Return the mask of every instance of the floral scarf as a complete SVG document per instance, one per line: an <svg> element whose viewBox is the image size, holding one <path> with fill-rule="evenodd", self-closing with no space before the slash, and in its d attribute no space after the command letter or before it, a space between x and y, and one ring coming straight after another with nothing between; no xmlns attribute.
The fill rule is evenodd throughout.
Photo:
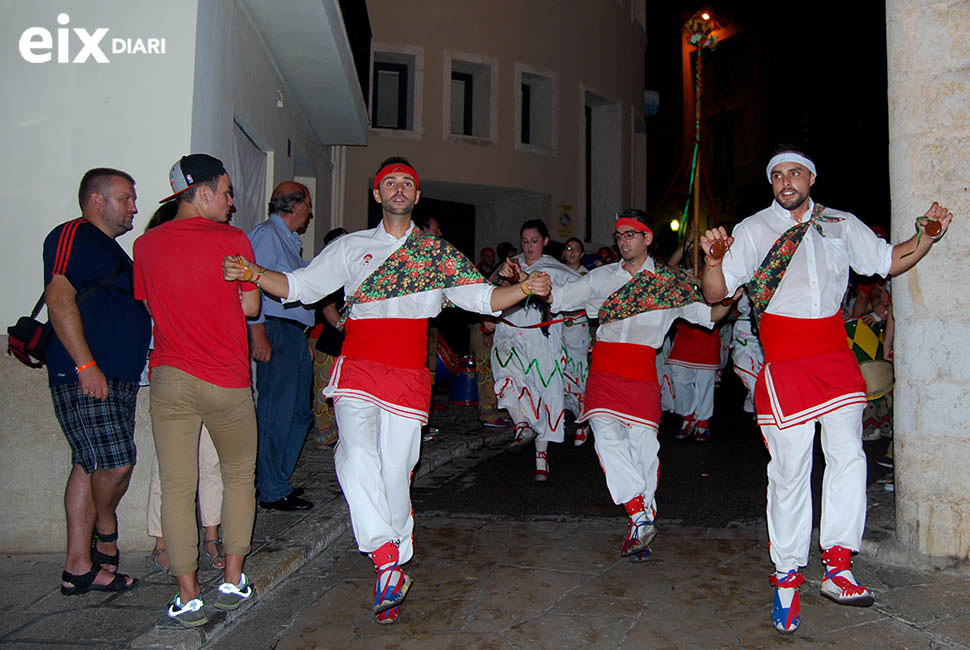
<svg viewBox="0 0 970 650"><path fill-rule="evenodd" d="M353 304L377 301L427 291L452 287L483 283L485 279L469 259L447 242L414 227L404 244L396 250L367 277L347 301L341 320L341 325L349 315ZM443 297L443 307L451 306L450 301Z"/></svg>
<svg viewBox="0 0 970 650"><path fill-rule="evenodd" d="M630 317L649 311L676 308L695 302L705 302L698 288L689 283L684 276L665 265L658 265L654 273L645 269L640 271L631 279L606 299L599 311L598 317L601 325Z"/></svg>
<svg viewBox="0 0 970 650"><path fill-rule="evenodd" d="M811 216L808 220L786 230L773 245L757 270L747 284L747 289L752 309L751 318L755 328L760 321L785 274L791 259L810 227L814 227L820 235L825 236L821 224L843 221L842 217L823 217L821 214L824 208L821 204L815 203Z"/></svg>

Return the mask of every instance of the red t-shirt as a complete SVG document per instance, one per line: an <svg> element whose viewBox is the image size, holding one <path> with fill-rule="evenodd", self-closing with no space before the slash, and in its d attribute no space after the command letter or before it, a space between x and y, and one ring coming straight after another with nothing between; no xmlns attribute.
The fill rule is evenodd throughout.
<svg viewBox="0 0 970 650"><path fill-rule="evenodd" d="M225 256L240 254L249 259L255 258L250 242L240 229L200 217L193 217L168 222L145 233L134 242L134 293L136 299L146 300L154 322L154 346L149 359L149 367L172 366L211 384L228 388L245 388L250 386L250 367L247 329L239 292L257 289L252 283L227 282L223 279L222 263Z"/></svg>

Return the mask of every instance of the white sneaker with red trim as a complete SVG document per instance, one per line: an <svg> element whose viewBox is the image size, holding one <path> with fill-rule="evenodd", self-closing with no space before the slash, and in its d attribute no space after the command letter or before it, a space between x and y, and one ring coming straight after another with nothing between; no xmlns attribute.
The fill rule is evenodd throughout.
<svg viewBox="0 0 970 650"><path fill-rule="evenodd" d="M858 583L851 570L851 550L838 546L834 546L823 552L822 559L827 569L822 578L820 590L821 595L839 604L861 607L871 606L874 602L874 597L868 588Z"/></svg>

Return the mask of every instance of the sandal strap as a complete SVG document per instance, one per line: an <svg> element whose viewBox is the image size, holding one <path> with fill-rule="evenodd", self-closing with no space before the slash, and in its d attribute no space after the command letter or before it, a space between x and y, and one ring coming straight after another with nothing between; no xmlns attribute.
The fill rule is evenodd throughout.
<svg viewBox="0 0 970 650"><path fill-rule="evenodd" d="M114 533L108 534L104 534L100 533L95 530L92 535L92 547L96 542L107 543L116 542L118 539L118 533L117 529Z"/></svg>

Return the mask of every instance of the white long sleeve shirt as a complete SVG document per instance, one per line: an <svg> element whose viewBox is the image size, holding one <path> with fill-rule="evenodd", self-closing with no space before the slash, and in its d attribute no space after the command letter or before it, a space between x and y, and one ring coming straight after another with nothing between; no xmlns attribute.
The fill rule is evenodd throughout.
<svg viewBox="0 0 970 650"><path fill-rule="evenodd" d="M414 225L399 239L389 234L382 223L375 228L347 234L335 240L318 254L306 267L285 273L289 286L287 302L313 303L342 287L348 297L353 295L366 278L372 273L395 251L404 244ZM493 286L483 283L427 291L375 301L358 303L353 306L350 317L356 319L397 318L421 319L434 317L441 311L442 294L460 308L473 312L498 316L499 312L493 312L490 305Z"/></svg>
<svg viewBox="0 0 970 650"><path fill-rule="evenodd" d="M648 311L631 317L599 325L596 335L597 341L638 344L658 348L663 342L664 336L675 319L681 318L708 328L713 326L711 319L711 306L698 302L677 308ZM584 309L590 318L597 318L600 308L609 296L632 279L633 275L624 269L621 262L595 268L578 280L562 287L553 289L552 312ZM649 256L638 271L647 270L654 273L656 269L654 260Z"/></svg>
<svg viewBox="0 0 970 650"><path fill-rule="evenodd" d="M767 309L767 313L796 318L826 318L838 313L847 286L850 267L862 276L887 275L892 263L892 245L881 239L854 215L826 207L821 215L842 218L839 222L821 222L825 237L811 226L792 258L790 264ZM724 258L722 268L728 291L726 297L751 278L779 237L788 229L797 225L790 212L774 200L771 206L742 221L733 231L734 243ZM810 218L815 204L809 198L809 206L802 219L802 223Z"/></svg>

